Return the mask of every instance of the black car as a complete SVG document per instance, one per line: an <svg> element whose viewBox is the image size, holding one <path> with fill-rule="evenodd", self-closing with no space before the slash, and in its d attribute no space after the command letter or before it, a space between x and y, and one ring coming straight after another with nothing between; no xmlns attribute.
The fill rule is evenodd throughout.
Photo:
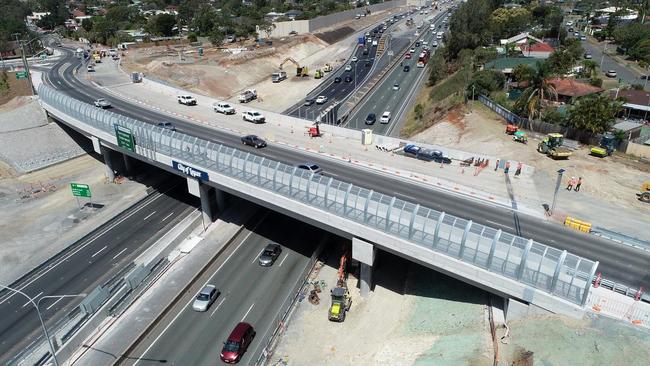
<svg viewBox="0 0 650 366"><path fill-rule="evenodd" d="M376 121L376 117L375 113L369 113L365 120L365 124L368 125L373 125Z"/></svg>
<svg viewBox="0 0 650 366"><path fill-rule="evenodd" d="M341 82L341 78L339 77L335 77L334 79L334 83L339 83Z"/></svg>
<svg viewBox="0 0 650 366"><path fill-rule="evenodd" d="M159 127L173 131L176 131L176 129L174 125L172 123L168 122L161 122L156 125Z"/></svg>
<svg viewBox="0 0 650 366"><path fill-rule="evenodd" d="M245 145L252 146L255 148L262 148L267 146L267 145L266 141L262 139L255 135L246 135L241 138L242 143Z"/></svg>
<svg viewBox="0 0 650 366"><path fill-rule="evenodd" d="M403 69L404 72L408 72L410 71L410 67L409 65L405 65Z"/></svg>
<svg viewBox="0 0 650 366"><path fill-rule="evenodd" d="M345 77L345 82L352 82L352 77L348 76Z"/></svg>
<svg viewBox="0 0 650 366"><path fill-rule="evenodd" d="M371 62L370 61L366 61L365 63L365 67L370 67L371 66Z"/></svg>
<svg viewBox="0 0 650 366"><path fill-rule="evenodd" d="M420 160L429 161L433 161L439 163L451 164L451 159L444 156L442 152L438 150L426 149L422 149L417 152L416 158Z"/></svg>
<svg viewBox="0 0 650 366"><path fill-rule="evenodd" d="M369 54L369 50L366 48L364 48L364 50L362 52L363 55L367 55Z"/></svg>
<svg viewBox="0 0 650 366"><path fill-rule="evenodd" d="M281 246L277 244L272 243L267 245L260 255L258 262L260 266L271 266L281 254L282 250Z"/></svg>
<svg viewBox="0 0 650 366"><path fill-rule="evenodd" d="M307 98L304 103L304 106L312 106L310 105L314 104L315 100L314 98Z"/></svg>

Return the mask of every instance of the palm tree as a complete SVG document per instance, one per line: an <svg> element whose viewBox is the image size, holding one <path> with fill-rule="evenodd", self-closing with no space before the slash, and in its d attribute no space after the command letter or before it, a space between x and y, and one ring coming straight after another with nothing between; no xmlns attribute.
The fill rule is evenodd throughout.
<svg viewBox="0 0 650 366"><path fill-rule="evenodd" d="M589 73L588 74L590 78L594 76L593 75L598 65L597 64L597 63L591 60L583 60L582 63L585 73Z"/></svg>
<svg viewBox="0 0 650 366"><path fill-rule="evenodd" d="M520 111L526 112L529 118L533 119L541 117L542 110L543 110L545 101L550 100L557 100L558 95L554 86L547 80L552 76L548 66L544 63L538 62L536 71L531 75L529 80L523 82L527 82L528 86L517 100L515 104L516 109Z"/></svg>

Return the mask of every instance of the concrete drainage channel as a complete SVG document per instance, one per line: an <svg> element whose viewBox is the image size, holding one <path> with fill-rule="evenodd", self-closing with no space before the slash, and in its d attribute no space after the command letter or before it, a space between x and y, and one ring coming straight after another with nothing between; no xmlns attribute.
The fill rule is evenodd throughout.
<svg viewBox="0 0 650 366"><path fill-rule="evenodd" d="M100 325L110 318L116 318L146 290L164 270L171 265L167 258L168 254L201 224L201 213L195 210L175 226L135 260L110 279L93 290L80 304L53 326L49 326L49 334L59 361L65 363L86 340L101 329ZM7 363L11 366L42 365L48 364L51 354L47 342L41 337Z"/></svg>

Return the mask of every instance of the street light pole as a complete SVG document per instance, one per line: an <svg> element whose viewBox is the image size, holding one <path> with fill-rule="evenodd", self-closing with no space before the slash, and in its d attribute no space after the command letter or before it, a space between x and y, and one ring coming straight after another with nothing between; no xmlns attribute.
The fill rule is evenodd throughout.
<svg viewBox="0 0 650 366"><path fill-rule="evenodd" d="M602 55L601 56L600 68L602 72L602 67L607 46L607 42L605 39L605 44Z"/></svg>
<svg viewBox="0 0 650 366"><path fill-rule="evenodd" d="M566 171L562 168L557 171L558 174L555 188L554 195L550 212L551 215L553 215L557 197L560 185L561 185L563 173Z"/></svg>
<svg viewBox="0 0 650 366"><path fill-rule="evenodd" d="M39 307L40 302L44 299L57 298L84 297L87 295L85 294L71 295L50 295L41 297L37 302L33 302L35 300L23 292L19 290L0 284L0 288L6 289L13 292L24 296L35 308L40 321L43 332L50 349L53 360L55 366L59 366L58 360L57 360L53 344L50 338L42 316Z"/></svg>

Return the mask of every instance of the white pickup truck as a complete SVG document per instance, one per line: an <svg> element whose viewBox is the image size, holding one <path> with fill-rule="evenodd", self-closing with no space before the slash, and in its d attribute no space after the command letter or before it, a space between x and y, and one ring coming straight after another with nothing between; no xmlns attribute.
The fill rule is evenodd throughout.
<svg viewBox="0 0 650 366"><path fill-rule="evenodd" d="M233 106L226 102L219 102L213 104L213 110L218 113L229 114L235 114L235 110Z"/></svg>
<svg viewBox="0 0 650 366"><path fill-rule="evenodd" d="M257 99L257 95L256 90L252 89L249 89L240 94L240 95L238 99L240 103L247 103L255 99Z"/></svg>
<svg viewBox="0 0 650 366"><path fill-rule="evenodd" d="M197 104L197 100L192 96L188 94L183 94L185 95L178 95L177 98L179 104L183 104L189 106L195 105Z"/></svg>
<svg viewBox="0 0 650 366"><path fill-rule="evenodd" d="M252 122L257 124L258 123L264 123L265 121L265 117L260 113L256 111L246 111L242 113L242 117L244 121Z"/></svg>

